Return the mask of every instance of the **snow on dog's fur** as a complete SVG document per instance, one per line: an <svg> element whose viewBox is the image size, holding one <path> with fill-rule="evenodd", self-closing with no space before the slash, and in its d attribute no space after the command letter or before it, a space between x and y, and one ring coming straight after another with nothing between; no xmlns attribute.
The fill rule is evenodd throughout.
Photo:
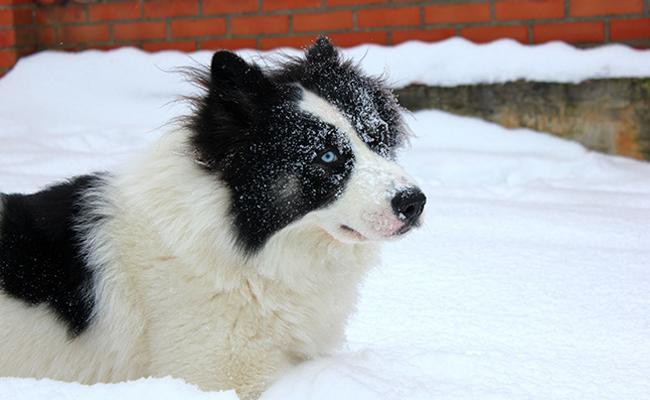
<svg viewBox="0 0 650 400"><path fill-rule="evenodd" d="M346 319L353 310L360 278L377 259L378 241L398 237L417 224L426 198L394 161L395 151L406 137L395 98L376 79L368 78L340 56L327 39L319 39L305 55L267 72L229 52L216 52L209 72L196 74L206 92L194 100L195 110L182 127L166 135L145 154L117 173L82 176L31 195L2 195L0 207L0 376L48 377L86 383L119 381L145 376L175 376L209 389L236 388L242 397L255 398L279 374L300 361L332 352L342 342Z"/></svg>

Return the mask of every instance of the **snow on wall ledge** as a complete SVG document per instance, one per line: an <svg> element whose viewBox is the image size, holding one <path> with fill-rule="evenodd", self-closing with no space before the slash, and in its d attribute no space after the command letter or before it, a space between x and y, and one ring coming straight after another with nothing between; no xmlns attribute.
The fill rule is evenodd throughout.
<svg viewBox="0 0 650 400"><path fill-rule="evenodd" d="M476 44L462 38L453 38L434 43L411 41L393 47L369 44L342 50L345 55L359 62L367 72L378 75L384 74L393 88L401 88L413 83L434 86L453 86L466 84L507 82L519 80L576 83L589 79L643 77L650 77L650 50L639 50L624 45L614 44L586 49L577 48L562 42L552 42L536 45L523 45L511 39L504 39L485 44ZM191 65L193 59L207 65L212 51L201 51L188 54L175 51L163 51L152 55L133 48L124 48L110 51L115 62L125 61L137 52L143 57L150 59L154 65ZM272 63L280 52L289 55L299 55L299 51L290 47L273 51L239 50L238 53L247 58L264 63ZM53 51L46 51L20 59L19 65L41 63ZM74 64L84 63L84 54L97 51L90 50L85 52L61 54L65 59Z"/></svg>
<svg viewBox="0 0 650 400"><path fill-rule="evenodd" d="M650 77L650 50L638 50L622 45L610 45L582 50L560 42L553 42L537 45L524 45L509 39L500 40L487 44L475 44L461 38L453 38L437 43L409 42L391 48L374 45L361 46L351 49L347 53L357 60L369 71L375 73L386 72L393 87L400 88L415 83L433 86L453 86L466 84L507 82L520 80L577 83L588 79L630 77Z"/></svg>

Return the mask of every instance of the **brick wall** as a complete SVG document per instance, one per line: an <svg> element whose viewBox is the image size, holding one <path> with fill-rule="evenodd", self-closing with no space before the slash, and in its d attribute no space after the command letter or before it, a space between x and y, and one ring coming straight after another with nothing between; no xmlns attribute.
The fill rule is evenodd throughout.
<svg viewBox="0 0 650 400"><path fill-rule="evenodd" d="M174 49L185 51L222 48L257 48L266 49L283 46L300 47L311 41L317 34L326 33L340 46L351 46L363 43L395 44L412 39L435 41L454 36L461 36L476 42L485 42L500 38L511 38L524 43L539 43L554 40L561 40L583 46L611 42L622 42L638 47L650 47L650 0L440 0L420 1L398 0L72 0L0 0L0 75L10 68L19 56L43 49L81 50L88 48L108 49L123 46L135 46L151 51Z"/></svg>

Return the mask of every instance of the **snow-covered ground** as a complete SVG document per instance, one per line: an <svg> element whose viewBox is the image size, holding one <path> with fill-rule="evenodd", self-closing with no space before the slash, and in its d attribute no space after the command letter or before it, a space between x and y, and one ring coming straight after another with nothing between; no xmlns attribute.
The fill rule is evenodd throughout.
<svg viewBox="0 0 650 400"><path fill-rule="evenodd" d="M506 130L493 124L434 111L422 111L406 117L417 137L402 154L402 163L420 182L429 199L424 227L403 240L386 245L382 264L372 271L364 285L357 314L349 321L347 346L331 358L308 362L280 380L262 398L266 400L317 399L627 399L650 399L650 164L589 152L577 144L527 130ZM73 54L44 53L21 60L16 69L0 81L0 192L32 191L56 179L88 171L110 169L155 140L167 128L164 123L187 109L174 98L193 89L170 69L194 63L187 55L170 52L150 55L131 49ZM445 84L511 80L521 78L572 81L605 76L650 76L650 53L617 46L583 52L560 44L526 47L507 41L479 47L457 39L436 45L408 44L389 50L372 45L348 51L369 71L386 71L396 87L414 81ZM0 399L138 399L143 397L197 399L233 399L233 393L205 393L176 380L142 380L128 384L88 386L55 382L0 378ZM206 63L210 53L195 53L196 62Z"/></svg>

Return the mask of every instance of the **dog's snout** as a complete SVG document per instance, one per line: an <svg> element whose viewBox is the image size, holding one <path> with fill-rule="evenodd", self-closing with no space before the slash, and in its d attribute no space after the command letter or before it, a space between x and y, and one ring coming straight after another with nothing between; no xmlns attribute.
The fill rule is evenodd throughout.
<svg viewBox="0 0 650 400"><path fill-rule="evenodd" d="M391 203L394 213L398 216L399 219L405 222L405 224L410 224L416 221L422 213L426 202L426 197L420 189L414 187L398 192L392 200Z"/></svg>

